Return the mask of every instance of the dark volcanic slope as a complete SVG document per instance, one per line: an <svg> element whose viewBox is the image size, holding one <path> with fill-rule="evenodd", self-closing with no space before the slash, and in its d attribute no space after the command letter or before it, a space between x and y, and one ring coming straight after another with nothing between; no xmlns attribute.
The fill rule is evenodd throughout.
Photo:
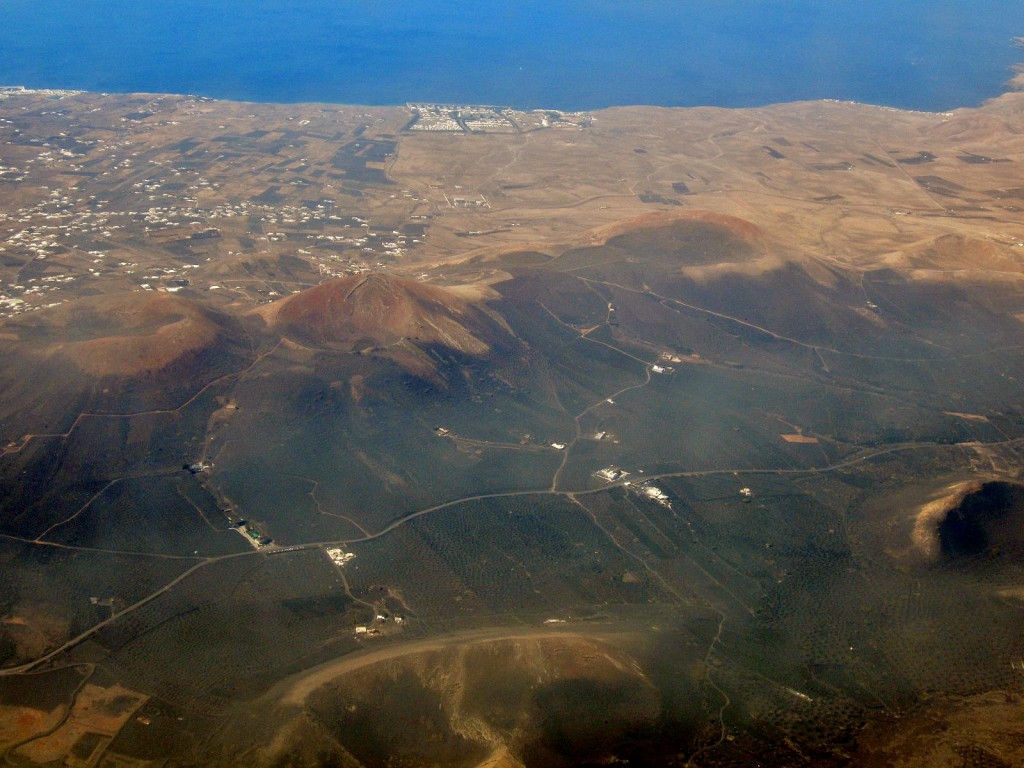
<svg viewBox="0 0 1024 768"><path fill-rule="evenodd" d="M155 698L109 747L142 760L188 750L156 737L184 732L176 712L240 712L283 677L376 644L512 627L539 633L641 627L650 644L628 654L587 643L502 646L432 654L356 673L306 699L308 716L284 726L279 716L224 732L243 735L258 766L260 743L294 744L293 726L311 766L345 751L364 764L571 766L602 763L732 765L845 765L864 722L909 710L925 690L968 696L1018 685L1024 638L1020 630L1019 492L1013 480L1024 422L1019 405L1021 300L1011 288L987 277L942 279L933 270L976 258L983 250L958 239L937 241L916 261L861 272L799 253L739 219L696 213L642 218L592 233L577 244L465 263L465 275L496 270L490 288L442 287L391 275L363 274L329 282L232 319L180 297L150 294L87 300L7 324L5 344L20 357L6 366L3 512L0 594L0 666L27 662L134 604L78 647L121 684ZM927 568L895 567L884 553L904 542L920 500L900 498L908 482L939 479L961 490L928 521L936 556ZM269 545L257 552L230 527L241 519ZM1006 485L976 486L979 468ZM186 571L163 595L137 604ZM338 565L336 547L355 557Z"/></svg>
<svg viewBox="0 0 1024 768"><path fill-rule="evenodd" d="M950 560L984 554L992 555L1008 551L1019 559L1024 536L1022 525L1024 510L1024 487L1014 483L998 482L987 482L970 490L949 511L938 525L938 535L943 555Z"/></svg>

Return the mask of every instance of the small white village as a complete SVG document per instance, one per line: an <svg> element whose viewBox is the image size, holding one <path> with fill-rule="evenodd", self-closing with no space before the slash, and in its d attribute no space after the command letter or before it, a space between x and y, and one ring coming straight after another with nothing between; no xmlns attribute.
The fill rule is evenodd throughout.
<svg viewBox="0 0 1024 768"><path fill-rule="evenodd" d="M406 106L414 114L406 129L410 133L487 134L500 133L507 134L522 133L551 128L579 131L591 126L594 121L593 115L586 112L565 112L558 110L517 110L501 106L422 103L411 103Z"/></svg>

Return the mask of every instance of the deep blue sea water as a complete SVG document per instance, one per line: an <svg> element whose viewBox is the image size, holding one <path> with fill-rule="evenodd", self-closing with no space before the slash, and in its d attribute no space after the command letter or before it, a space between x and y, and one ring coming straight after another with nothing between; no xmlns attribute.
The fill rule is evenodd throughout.
<svg viewBox="0 0 1024 768"><path fill-rule="evenodd" d="M0 0L0 83L119 92L134 91L189 93L242 100L398 104L409 101L468 102L576 109L632 104L745 106L813 98L834 98L929 110L975 105L1002 92L1012 64L1024 59L1024 49L1013 47L1013 36L1024 35L1024 0L537 0L63 0Z"/></svg>

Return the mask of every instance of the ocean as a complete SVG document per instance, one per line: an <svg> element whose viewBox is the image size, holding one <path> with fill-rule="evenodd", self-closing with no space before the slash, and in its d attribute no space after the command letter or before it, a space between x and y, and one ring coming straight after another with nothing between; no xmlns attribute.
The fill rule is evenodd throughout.
<svg viewBox="0 0 1024 768"><path fill-rule="evenodd" d="M243 100L285 102L311 101L384 105L416 101L501 104L523 108L589 109L628 104L737 107L816 98L851 100L929 111L976 105L1004 91L1013 65L1024 57L1012 38L1024 34L1024 3L1019 0L653 0L362 0L0 0L0 84L116 92L174 92Z"/></svg>

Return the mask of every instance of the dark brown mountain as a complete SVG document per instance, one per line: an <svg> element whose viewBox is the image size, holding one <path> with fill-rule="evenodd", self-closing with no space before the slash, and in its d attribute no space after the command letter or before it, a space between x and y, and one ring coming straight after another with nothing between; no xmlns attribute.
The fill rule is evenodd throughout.
<svg viewBox="0 0 1024 768"><path fill-rule="evenodd" d="M418 375L431 376L435 366L423 352L430 347L441 347L455 353L472 356L485 356L497 345L508 344L510 336L504 321L483 302L495 294L484 286L440 287L389 274L372 273L351 276L328 282L255 310L273 330L302 345L339 351L379 355L392 359L407 370Z"/></svg>

